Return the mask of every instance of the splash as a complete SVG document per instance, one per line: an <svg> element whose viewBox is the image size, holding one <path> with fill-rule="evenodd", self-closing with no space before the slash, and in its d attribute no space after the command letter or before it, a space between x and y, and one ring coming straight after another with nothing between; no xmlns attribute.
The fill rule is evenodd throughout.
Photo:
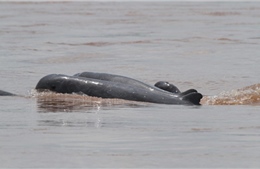
<svg viewBox="0 0 260 169"><path fill-rule="evenodd" d="M37 92L36 90L32 90L29 95L32 97L37 99L37 105L39 109L40 112L69 112L83 110L91 110L103 107L101 108L107 108L113 106L113 107L117 106L124 107L124 106L129 107L139 107L146 106L149 104L148 103L132 101L125 100L119 99L104 99L96 97L93 97L82 94L83 95L75 94L66 94L56 93L48 91L44 92Z"/></svg>
<svg viewBox="0 0 260 169"><path fill-rule="evenodd" d="M260 83L258 84L257 84L245 87L241 89L234 90L227 92L223 92L216 96L206 96L202 98L201 104L208 105L260 105Z"/></svg>

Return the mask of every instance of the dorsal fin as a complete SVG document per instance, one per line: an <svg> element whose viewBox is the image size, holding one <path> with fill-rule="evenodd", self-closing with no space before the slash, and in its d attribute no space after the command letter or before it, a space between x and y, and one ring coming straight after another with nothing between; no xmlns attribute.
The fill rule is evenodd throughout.
<svg viewBox="0 0 260 169"><path fill-rule="evenodd" d="M2 90L0 90L0 96L13 96L16 95Z"/></svg>
<svg viewBox="0 0 260 169"><path fill-rule="evenodd" d="M203 97L202 94L195 92L191 93L187 93L189 94L182 96L182 100L185 100L190 102L195 105L201 105L200 102L201 98Z"/></svg>

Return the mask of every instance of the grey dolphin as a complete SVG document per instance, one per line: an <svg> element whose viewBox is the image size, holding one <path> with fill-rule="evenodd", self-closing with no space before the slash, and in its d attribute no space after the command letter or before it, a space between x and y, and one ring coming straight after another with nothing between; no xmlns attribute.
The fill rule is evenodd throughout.
<svg viewBox="0 0 260 169"><path fill-rule="evenodd" d="M178 95L141 82L134 79L122 76L102 73L82 72L84 73L77 74L73 76L70 76L58 74L54 74L48 75L44 77L40 80L36 86L36 90L43 90L47 89L55 92L62 93L82 93L91 96L105 98L114 98L137 101L166 104L192 105L200 105L201 94L196 92L189 93L185 95Z"/></svg>

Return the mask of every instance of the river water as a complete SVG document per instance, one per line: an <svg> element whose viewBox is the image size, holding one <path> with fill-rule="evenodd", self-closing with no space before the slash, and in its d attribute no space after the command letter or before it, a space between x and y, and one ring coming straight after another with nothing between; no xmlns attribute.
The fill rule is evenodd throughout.
<svg viewBox="0 0 260 169"><path fill-rule="evenodd" d="M238 168L260 167L260 113L259 55L260 35L260 2L254 2L60 2L0 2L0 83L1 89L21 95L16 97L0 97L0 168L77 168L81 167L98 168L146 168L187 168ZM203 94L202 107L162 105L132 102L114 99L101 99L82 96L45 93L40 95L33 90L39 79L47 74L56 73L72 75L83 71L104 72L128 76L153 85L156 81L165 80L171 82L183 90L194 88Z"/></svg>

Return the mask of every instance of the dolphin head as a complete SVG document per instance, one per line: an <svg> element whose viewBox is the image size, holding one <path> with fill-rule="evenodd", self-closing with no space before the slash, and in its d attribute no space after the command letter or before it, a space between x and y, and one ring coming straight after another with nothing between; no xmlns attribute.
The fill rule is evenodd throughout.
<svg viewBox="0 0 260 169"><path fill-rule="evenodd" d="M61 92L62 94L61 88L62 90L61 84L62 86L63 79L66 78L66 75L52 74L45 76L44 77L40 79L35 88L36 89L39 91L44 91L48 90L57 92Z"/></svg>

